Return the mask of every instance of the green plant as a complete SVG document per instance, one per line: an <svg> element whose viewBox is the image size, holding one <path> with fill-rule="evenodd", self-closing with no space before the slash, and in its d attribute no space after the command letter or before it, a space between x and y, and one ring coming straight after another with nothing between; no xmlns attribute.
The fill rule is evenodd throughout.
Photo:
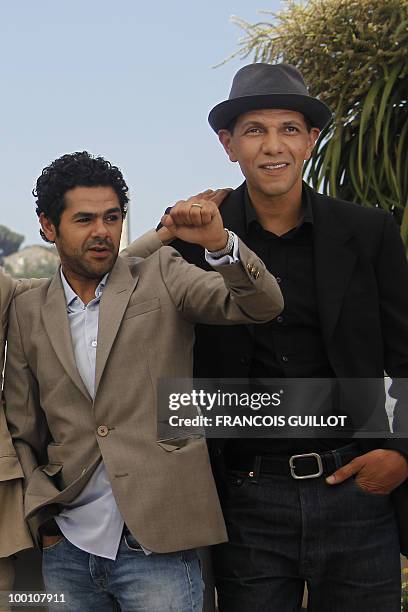
<svg viewBox="0 0 408 612"><path fill-rule="evenodd" d="M404 568L402 571L402 587L401 608L401 612L408 612L408 579L407 581L408 575L408 568Z"/></svg>
<svg viewBox="0 0 408 612"><path fill-rule="evenodd" d="M245 32L239 43L239 48L232 56L246 57L253 55L253 60L271 63L285 62L293 64L301 70L311 94L326 102L335 114L335 121L322 135L312 158L305 169L305 175L315 188L332 195L367 206L379 206L393 213L401 228L401 235L408 251L408 0L311 0L301 4L288 0L284 10L276 14L264 11L273 17L272 21L250 24L239 18L232 18Z"/></svg>

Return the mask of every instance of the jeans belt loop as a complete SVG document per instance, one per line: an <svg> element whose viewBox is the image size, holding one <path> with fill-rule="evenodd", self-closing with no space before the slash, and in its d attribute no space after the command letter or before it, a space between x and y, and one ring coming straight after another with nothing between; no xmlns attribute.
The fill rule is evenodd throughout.
<svg viewBox="0 0 408 612"><path fill-rule="evenodd" d="M323 464L321 456L317 453L306 453L304 454L300 454L294 455L289 458L289 463L290 471L292 478L297 479L307 479L316 478L320 477L323 473ZM295 469L296 471L295 463L296 459L303 457L312 457L316 459L317 465L318 470L314 473L301 476L297 475Z"/></svg>

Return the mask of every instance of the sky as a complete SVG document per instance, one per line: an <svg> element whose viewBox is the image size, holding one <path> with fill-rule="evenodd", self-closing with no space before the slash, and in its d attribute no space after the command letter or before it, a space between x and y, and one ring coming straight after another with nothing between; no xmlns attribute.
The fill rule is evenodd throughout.
<svg viewBox="0 0 408 612"><path fill-rule="evenodd" d="M139 2L135 0L0 0L0 77L2 86L0 132L0 166L1 170L0 223L26 236L23 246L41 242L32 192L36 179L44 167L62 154L84 150L103 156L120 167L130 188L130 230L133 239L156 224L167 206L205 189L238 185L242 180L239 168L228 160L215 134L208 125L207 116L212 107L227 98L234 73L253 58L235 59L218 68L213 67L235 51L243 31L229 20L233 14L250 22L265 21L258 9L277 11L284 5L277 0L218 0L206 4L185 0Z"/></svg>

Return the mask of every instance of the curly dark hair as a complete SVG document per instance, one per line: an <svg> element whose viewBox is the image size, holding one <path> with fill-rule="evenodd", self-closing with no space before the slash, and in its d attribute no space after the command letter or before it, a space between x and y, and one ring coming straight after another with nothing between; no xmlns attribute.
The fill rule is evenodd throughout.
<svg viewBox="0 0 408 612"><path fill-rule="evenodd" d="M54 161L48 166L44 168L32 192L36 200L36 212L38 216L42 213L51 220L54 226L58 229L60 222L61 216L65 208L64 196L67 191L76 187L93 187L108 186L112 187L118 196L123 219L126 215L128 202L128 187L119 168L113 165L102 157L94 157L86 151L66 154ZM41 229L40 234L45 241L49 242Z"/></svg>

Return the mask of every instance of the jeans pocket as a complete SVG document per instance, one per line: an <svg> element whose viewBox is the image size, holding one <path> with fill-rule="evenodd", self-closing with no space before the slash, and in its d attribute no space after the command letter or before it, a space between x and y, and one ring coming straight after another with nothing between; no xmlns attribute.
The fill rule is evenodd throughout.
<svg viewBox="0 0 408 612"><path fill-rule="evenodd" d="M52 550L59 546L61 543L65 542L65 538L63 535L60 539L53 543L45 547L42 547L42 552L44 553Z"/></svg>

